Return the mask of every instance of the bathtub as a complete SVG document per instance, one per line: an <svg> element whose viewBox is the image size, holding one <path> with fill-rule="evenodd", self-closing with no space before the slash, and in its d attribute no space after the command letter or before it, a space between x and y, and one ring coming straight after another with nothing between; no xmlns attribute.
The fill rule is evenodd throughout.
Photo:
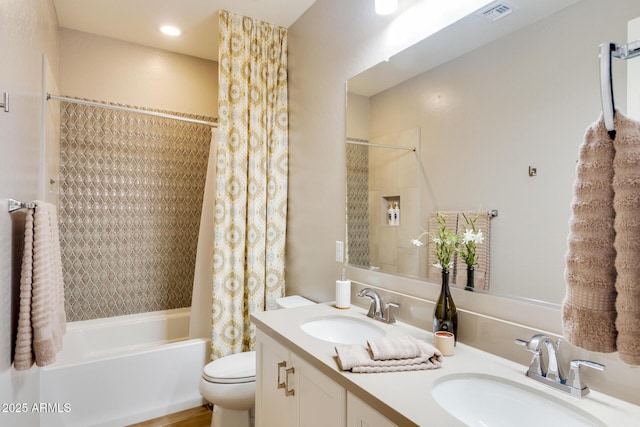
<svg viewBox="0 0 640 427"><path fill-rule="evenodd" d="M89 427L120 427L204 404L198 390L202 369L209 357L209 339L188 339L190 309L186 308L101 319L68 323L63 349L58 355L55 363L40 370L40 403L43 409L40 413L40 425L50 427Z"/></svg>

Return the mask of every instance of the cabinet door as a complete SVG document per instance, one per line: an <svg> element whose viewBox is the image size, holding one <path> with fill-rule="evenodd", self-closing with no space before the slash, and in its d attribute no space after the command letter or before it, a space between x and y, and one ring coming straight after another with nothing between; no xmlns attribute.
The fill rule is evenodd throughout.
<svg viewBox="0 0 640 427"><path fill-rule="evenodd" d="M358 398L351 393L347 393L347 427L398 427L398 426Z"/></svg>
<svg viewBox="0 0 640 427"><path fill-rule="evenodd" d="M292 366L296 367L293 379L293 386L296 398L292 412L292 425L302 427L344 427L346 423L346 390L297 355L291 354Z"/></svg>
<svg viewBox="0 0 640 427"><path fill-rule="evenodd" d="M256 390L255 423L256 427L289 427L291 401L294 396L286 396L284 384L287 378L286 370L291 368L290 364L289 351L284 347L258 330L256 337L257 358L256 363ZM292 375L289 373L289 384L292 380Z"/></svg>

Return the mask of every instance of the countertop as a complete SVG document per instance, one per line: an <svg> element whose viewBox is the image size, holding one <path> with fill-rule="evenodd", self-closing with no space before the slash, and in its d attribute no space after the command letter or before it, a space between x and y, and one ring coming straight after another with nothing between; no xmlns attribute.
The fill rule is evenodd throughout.
<svg viewBox="0 0 640 427"><path fill-rule="evenodd" d="M407 372L364 374L341 371L336 361L335 344L318 339L307 334L300 328L301 324L314 318L332 315L349 316L367 320L384 329L387 336L411 335L433 343L433 334L410 325L399 322L390 325L367 318L365 310L354 306L348 309L336 309L331 302L307 306L262 312L251 315L252 320L257 327L269 336L285 346L350 392L355 395L399 426L461 426L466 425L447 412L432 398L431 391L435 383L452 374L469 373L491 375L525 385L546 395L558 403L575 407L593 416L608 426L634 426L640 418L640 407L627 402L593 391L585 399L578 399L564 394L525 376L527 367L460 343L456 344L455 355L444 358L441 369ZM545 421L545 414L522 414L528 418L533 416L544 425L551 420Z"/></svg>

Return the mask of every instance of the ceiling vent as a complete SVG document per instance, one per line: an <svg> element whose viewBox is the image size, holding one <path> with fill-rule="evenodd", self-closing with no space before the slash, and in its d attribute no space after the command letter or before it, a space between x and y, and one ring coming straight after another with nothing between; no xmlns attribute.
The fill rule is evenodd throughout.
<svg viewBox="0 0 640 427"><path fill-rule="evenodd" d="M501 3L481 12L481 15L493 22L505 17L513 12L513 8L505 4Z"/></svg>

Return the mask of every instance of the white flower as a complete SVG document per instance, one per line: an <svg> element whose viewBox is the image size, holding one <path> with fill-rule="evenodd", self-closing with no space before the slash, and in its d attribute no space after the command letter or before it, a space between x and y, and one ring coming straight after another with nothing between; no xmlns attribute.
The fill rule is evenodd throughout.
<svg viewBox="0 0 640 427"><path fill-rule="evenodd" d="M474 233L474 231L470 229L466 229L464 234L462 243L465 244L472 242L477 244L481 244L483 242L484 238L481 229L480 231L479 229L477 233Z"/></svg>
<svg viewBox="0 0 640 427"><path fill-rule="evenodd" d="M434 236L433 241L436 245L438 245L442 244L442 240L439 238L435 237Z"/></svg>
<svg viewBox="0 0 640 427"><path fill-rule="evenodd" d="M423 246L426 244L421 241L417 239L413 239L412 238L411 243L419 247Z"/></svg>
<svg viewBox="0 0 640 427"><path fill-rule="evenodd" d="M465 244L470 243L468 242L474 241L475 243L475 233L470 229L466 229L463 236L463 240L462 243Z"/></svg>
<svg viewBox="0 0 640 427"><path fill-rule="evenodd" d="M442 269L442 266L439 261L438 263L435 264L431 264L435 267L439 269ZM453 262L450 262L449 265L449 269L452 269L453 267Z"/></svg>

